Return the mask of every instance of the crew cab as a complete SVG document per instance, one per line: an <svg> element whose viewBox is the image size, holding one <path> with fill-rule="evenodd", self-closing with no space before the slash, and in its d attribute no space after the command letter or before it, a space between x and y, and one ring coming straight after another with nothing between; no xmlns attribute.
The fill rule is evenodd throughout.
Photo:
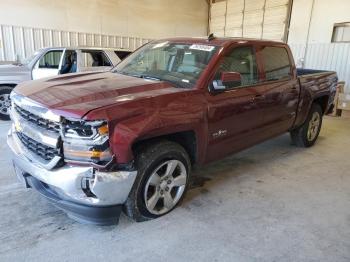
<svg viewBox="0 0 350 262"><path fill-rule="evenodd" d="M70 73L90 71L106 71L111 69L131 52L127 50L120 49L85 47L51 47L37 50L32 56L20 62L9 64L0 65L0 119L9 120L10 94L15 86L24 81L33 80Z"/></svg>
<svg viewBox="0 0 350 262"><path fill-rule="evenodd" d="M285 133L289 132L295 146L310 147L315 143L321 128L322 117L332 109L337 82L336 72L296 69L291 52L287 44L270 41L230 38L176 38L154 41L143 46L118 64L112 71L100 73L81 73L28 82L18 85L12 93L11 117L13 124L8 134L8 144L12 152L16 174L26 187L35 189L74 219L97 224L117 223L121 210L136 221L144 221L162 216L173 210L180 202L189 186L191 167L203 165Z"/></svg>

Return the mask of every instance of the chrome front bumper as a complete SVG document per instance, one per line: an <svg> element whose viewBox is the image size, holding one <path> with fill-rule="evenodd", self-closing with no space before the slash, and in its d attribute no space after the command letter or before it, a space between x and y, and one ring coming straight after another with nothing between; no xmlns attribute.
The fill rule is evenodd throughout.
<svg viewBox="0 0 350 262"><path fill-rule="evenodd" d="M13 154L13 160L17 175L22 182L23 176L27 174L33 177L39 181L49 186L61 199L84 205L100 207L123 204L126 200L135 180L137 172L133 171L100 172L92 167L71 166L67 164L62 167L49 170L26 156L26 150L17 136L13 125L8 133L7 142ZM93 196L84 193L83 187L86 187L87 182L90 190L93 194Z"/></svg>

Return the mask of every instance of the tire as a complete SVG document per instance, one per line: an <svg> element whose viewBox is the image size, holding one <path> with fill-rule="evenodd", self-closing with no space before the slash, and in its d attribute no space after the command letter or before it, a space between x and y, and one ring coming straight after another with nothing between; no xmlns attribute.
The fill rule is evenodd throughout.
<svg viewBox="0 0 350 262"><path fill-rule="evenodd" d="M12 92L13 88L14 87L6 86L0 86L0 119L3 120L10 120L9 110L11 105L10 98L10 93Z"/></svg>
<svg viewBox="0 0 350 262"><path fill-rule="evenodd" d="M292 141L293 144L299 147L309 147L313 146L317 139L322 125L322 118L323 114L322 109L320 105L314 103L311 108L309 112L309 114L304 124L296 129L292 130L290 133Z"/></svg>
<svg viewBox="0 0 350 262"><path fill-rule="evenodd" d="M144 221L160 217L170 212L181 202L188 188L190 178L191 164L188 154L183 147L176 143L164 140L146 144L136 150L135 162L138 173L123 210L126 215L138 222ZM172 172L165 172L170 170L174 167Z"/></svg>

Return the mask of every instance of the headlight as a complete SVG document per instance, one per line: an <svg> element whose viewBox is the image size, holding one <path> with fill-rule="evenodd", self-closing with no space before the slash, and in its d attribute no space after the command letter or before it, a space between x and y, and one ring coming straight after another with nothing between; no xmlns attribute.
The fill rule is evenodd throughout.
<svg viewBox="0 0 350 262"><path fill-rule="evenodd" d="M112 159L112 155L110 151L109 145L108 126L105 121L94 121L66 120L64 125L63 144L64 156L66 161L92 162L98 164L104 164L108 162Z"/></svg>
<svg viewBox="0 0 350 262"><path fill-rule="evenodd" d="M103 136L106 135L108 136L108 126L105 121L78 121L66 120L65 125L65 137L69 138L88 139L94 139L99 136Z"/></svg>

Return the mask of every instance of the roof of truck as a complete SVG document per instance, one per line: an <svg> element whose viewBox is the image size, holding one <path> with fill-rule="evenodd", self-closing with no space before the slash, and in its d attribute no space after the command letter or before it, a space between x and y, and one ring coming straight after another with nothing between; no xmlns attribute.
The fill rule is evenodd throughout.
<svg viewBox="0 0 350 262"><path fill-rule="evenodd" d="M174 42L191 43L198 43L209 44L209 43L213 45L222 46L226 45L230 43L239 43L250 42L254 43L275 44L285 44L285 43L281 41L277 41L260 39L248 38L226 37L215 37L215 36L211 38L205 37L181 37L169 38L157 40L157 42L160 41L170 41Z"/></svg>

